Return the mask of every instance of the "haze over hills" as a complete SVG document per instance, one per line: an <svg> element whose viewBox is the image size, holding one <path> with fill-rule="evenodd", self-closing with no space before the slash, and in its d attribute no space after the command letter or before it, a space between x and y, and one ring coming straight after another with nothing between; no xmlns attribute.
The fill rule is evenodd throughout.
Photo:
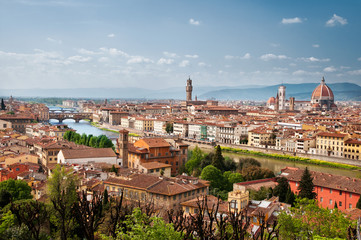
<svg viewBox="0 0 361 240"><path fill-rule="evenodd" d="M80 98L118 98L116 99L133 98L162 99L185 99L185 87L175 87L156 90L151 90L143 88L87 88L65 89L0 89L0 96L29 97L57 97ZM208 86L193 86L193 98L198 95L198 99L239 100L267 100L269 97L276 96L279 85L263 86L250 85L248 86L240 86L234 87L220 86L216 87ZM334 83L327 85L332 89L335 96L335 100L352 100L357 101L361 100L361 87L353 83ZM294 97L298 100L309 100L314 89L320 83L303 83L301 84L284 84L286 87L286 98Z"/></svg>

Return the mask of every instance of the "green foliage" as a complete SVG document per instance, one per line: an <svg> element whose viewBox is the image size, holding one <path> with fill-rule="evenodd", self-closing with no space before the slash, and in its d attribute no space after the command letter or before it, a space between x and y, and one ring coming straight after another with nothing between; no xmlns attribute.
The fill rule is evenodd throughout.
<svg viewBox="0 0 361 240"><path fill-rule="evenodd" d="M6 230L10 228L11 226L15 225L16 220L15 217L9 209L8 211L3 214L0 221L1 222L0 227L0 236L3 236Z"/></svg>
<svg viewBox="0 0 361 240"><path fill-rule="evenodd" d="M260 179L271 178L275 176L273 172L273 171L270 170L266 168L263 168L255 166L249 166L251 167L244 168L242 171L242 176L244 177L245 181L248 181Z"/></svg>
<svg viewBox="0 0 361 240"><path fill-rule="evenodd" d="M316 165L322 165L330 167L348 169L353 170L357 170L361 169L361 167L351 165L325 161L316 159L305 158L296 156L292 156L284 154L278 154L274 153L272 154L254 151L243 149L234 148L228 147L222 147L221 146L222 150L237 153L241 153L250 154L258 156L270 157L271 158L280 159L293 162L299 162Z"/></svg>
<svg viewBox="0 0 361 240"><path fill-rule="evenodd" d="M49 197L52 206L54 210L52 217L52 222L58 229L58 233L61 239L66 239L69 233L75 226L75 220L72 211L72 206L77 200L76 186L78 185L78 180L74 174L70 171L66 171L64 167L57 165L48 181L48 185Z"/></svg>
<svg viewBox="0 0 361 240"><path fill-rule="evenodd" d="M230 185L230 192L232 189L232 187L234 183L242 182L244 181L243 177L240 173L227 171L223 174L224 176L228 181Z"/></svg>
<svg viewBox="0 0 361 240"><path fill-rule="evenodd" d="M274 192L274 196L278 196L280 202L285 202L287 196L288 190L290 187L288 181L285 177L282 177L277 180L278 184L274 189L273 194Z"/></svg>
<svg viewBox="0 0 361 240"><path fill-rule="evenodd" d="M286 196L285 202L289 204L293 207L295 202L296 197L294 193L292 191L290 186L288 186L288 188Z"/></svg>
<svg viewBox="0 0 361 240"><path fill-rule="evenodd" d="M313 177L311 177L311 175L307 167L306 167L301 178L301 180L298 187L299 192L298 196L301 198L315 199L316 197L316 193L312 190L314 190Z"/></svg>
<svg viewBox="0 0 361 240"><path fill-rule="evenodd" d="M238 169L241 170L244 168L251 167L249 166L254 166L261 167L261 163L255 159L253 158L241 158L239 161L238 165Z"/></svg>
<svg viewBox="0 0 361 240"><path fill-rule="evenodd" d="M227 182L222 173L219 169L212 165L209 165L202 170L201 174L201 178L205 180L210 181L210 186L213 188L223 189L224 187L228 185Z"/></svg>
<svg viewBox="0 0 361 240"><path fill-rule="evenodd" d="M224 171L236 171L237 169L237 165L235 161L229 157L228 156L224 158Z"/></svg>
<svg viewBox="0 0 361 240"><path fill-rule="evenodd" d="M0 183L0 202L2 206L0 207L6 206L9 202L9 193L11 196L12 201L20 200L25 199L31 199L33 198L31 194L32 189L31 188L25 181L21 180L19 180L10 179Z"/></svg>
<svg viewBox="0 0 361 240"><path fill-rule="evenodd" d="M272 194L272 190L271 188L267 188L263 186L257 191L253 190L248 191L250 192L250 199L257 200L261 200L268 199Z"/></svg>
<svg viewBox="0 0 361 240"><path fill-rule="evenodd" d="M214 155L212 159L212 165L222 171L226 170L225 169L225 160L222 154L222 151L220 145L217 145L215 154Z"/></svg>
<svg viewBox="0 0 361 240"><path fill-rule="evenodd" d="M124 223L124 227L118 227L115 239L130 240L141 240L145 239L150 240L179 240L183 239L181 232L176 232L172 224L165 223L163 219L159 217L149 217L145 214L141 212L140 208L135 208L132 213L132 214L128 216ZM114 239L106 236L102 236L102 238L107 240Z"/></svg>
<svg viewBox="0 0 361 240"><path fill-rule="evenodd" d="M296 206L291 208L289 214L282 211L278 217L279 225L279 232L281 239L311 239L315 236L330 238L339 238L346 239L347 235L347 228L353 224L352 221L345 217L343 213L337 209L330 210L320 207L314 200L304 199L296 199Z"/></svg>
<svg viewBox="0 0 361 240"><path fill-rule="evenodd" d="M356 208L361 209L361 195L356 205Z"/></svg>
<svg viewBox="0 0 361 240"><path fill-rule="evenodd" d="M166 125L166 129L165 129L167 133L172 133L173 131L173 123L167 123Z"/></svg>
<svg viewBox="0 0 361 240"><path fill-rule="evenodd" d="M64 135L63 138L66 140L74 142L77 144L84 145L96 148L114 148L114 145L111 140L104 135L101 135L97 137L95 136L83 134L81 135L73 131L68 130Z"/></svg>
<svg viewBox="0 0 361 240"><path fill-rule="evenodd" d="M195 169L200 167L201 162L204 157L204 154L201 149L197 146L196 146L191 153L190 159L185 163L185 167L186 171L189 175L191 175Z"/></svg>
<svg viewBox="0 0 361 240"><path fill-rule="evenodd" d="M6 106L5 106L3 98L1 100L1 105L0 110L6 110Z"/></svg>

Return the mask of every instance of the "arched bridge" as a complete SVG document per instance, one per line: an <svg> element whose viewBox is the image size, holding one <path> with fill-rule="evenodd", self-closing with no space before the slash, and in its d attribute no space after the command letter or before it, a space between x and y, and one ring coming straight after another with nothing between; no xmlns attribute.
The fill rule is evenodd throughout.
<svg viewBox="0 0 361 240"><path fill-rule="evenodd" d="M78 122L85 119L93 121L92 120L93 118L92 113L69 113L53 112L49 112L49 119L55 119L61 122L66 119L73 119L77 122Z"/></svg>

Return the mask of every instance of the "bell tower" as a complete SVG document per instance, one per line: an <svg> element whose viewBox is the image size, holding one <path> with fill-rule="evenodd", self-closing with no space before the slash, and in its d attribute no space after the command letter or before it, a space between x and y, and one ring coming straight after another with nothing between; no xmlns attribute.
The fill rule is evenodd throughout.
<svg viewBox="0 0 361 240"><path fill-rule="evenodd" d="M118 141L118 150L119 156L122 160L122 166L126 168L128 167L128 135L129 131L123 129L119 131L119 137L117 143Z"/></svg>
<svg viewBox="0 0 361 240"><path fill-rule="evenodd" d="M285 104L286 87L284 85L280 85L282 86L279 86L278 90L279 102L279 111L285 110Z"/></svg>
<svg viewBox="0 0 361 240"><path fill-rule="evenodd" d="M192 79L191 81L190 76L188 80L187 79L186 92L186 101L192 101L192 89L193 91L192 83Z"/></svg>

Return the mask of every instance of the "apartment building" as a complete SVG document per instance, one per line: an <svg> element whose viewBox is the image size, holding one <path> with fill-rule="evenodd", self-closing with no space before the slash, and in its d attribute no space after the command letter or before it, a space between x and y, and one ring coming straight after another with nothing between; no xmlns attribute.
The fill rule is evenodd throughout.
<svg viewBox="0 0 361 240"><path fill-rule="evenodd" d="M344 157L348 159L352 159L361 160L361 141L357 139L349 139L345 141L344 146Z"/></svg>
<svg viewBox="0 0 361 240"><path fill-rule="evenodd" d="M321 132L316 135L316 154L330 156L339 157L343 157L344 151L344 142L349 138L348 134L339 133L327 132Z"/></svg>

